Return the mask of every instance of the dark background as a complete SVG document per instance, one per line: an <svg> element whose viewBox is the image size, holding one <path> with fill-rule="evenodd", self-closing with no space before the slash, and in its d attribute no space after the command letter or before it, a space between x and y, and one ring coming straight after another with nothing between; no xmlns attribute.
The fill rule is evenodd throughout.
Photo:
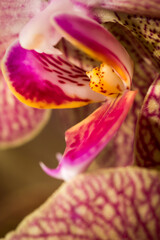
<svg viewBox="0 0 160 240"><path fill-rule="evenodd" d="M21 220L28 214L39 206L61 185L62 181L52 178L46 175L42 170L39 165L40 160L46 164L46 165L52 168L56 167L58 163L55 156L56 152L60 152L63 153L65 147L64 136L64 129L60 122L57 110L55 110L52 114L50 121L40 134L34 139L28 143L20 147L8 150L0 150L0 237L4 237L7 232L14 229Z"/></svg>

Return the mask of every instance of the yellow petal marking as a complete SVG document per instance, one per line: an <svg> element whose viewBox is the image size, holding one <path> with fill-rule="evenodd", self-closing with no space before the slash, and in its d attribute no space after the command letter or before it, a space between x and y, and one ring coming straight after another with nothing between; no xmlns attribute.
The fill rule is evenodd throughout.
<svg viewBox="0 0 160 240"><path fill-rule="evenodd" d="M90 86L93 91L97 92L106 96L112 96L123 93L126 89L127 88L124 83L120 78L115 72L114 69L105 63L103 63L99 66L101 67L97 67L86 73L87 75L90 79Z"/></svg>

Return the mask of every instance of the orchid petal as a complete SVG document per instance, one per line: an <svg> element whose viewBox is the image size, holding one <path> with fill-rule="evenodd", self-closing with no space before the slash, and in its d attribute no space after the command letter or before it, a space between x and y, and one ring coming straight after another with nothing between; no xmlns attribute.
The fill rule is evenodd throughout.
<svg viewBox="0 0 160 240"><path fill-rule="evenodd" d="M53 46L57 44L61 38L62 36L54 29L53 28L50 23L50 18L51 14L61 11L63 10L61 9L65 9L65 11L72 11L73 7L73 5L70 0L60 0L56 1L51 1L51 2L48 7L38 14L27 23L21 32L19 38L20 43L23 48L30 50L35 50L40 53L44 52L50 54L60 54L62 53L55 48Z"/></svg>
<svg viewBox="0 0 160 240"><path fill-rule="evenodd" d="M86 0L72 0L72 2L77 3L81 3L85 4L89 7L100 8L112 10L116 12L123 12L132 14L147 15L145 16L159 17L160 8L159 1L157 0L148 1L148 0L139 1L137 0L128 0L130 1L122 0L88 0L86 4Z"/></svg>
<svg viewBox="0 0 160 240"><path fill-rule="evenodd" d="M49 119L50 115L50 111L48 110L43 110L33 109L19 102L12 94L1 76L0 79L0 149L4 149L12 147L16 147L23 144L27 142L37 135L42 129L45 126Z"/></svg>
<svg viewBox="0 0 160 240"><path fill-rule="evenodd" d="M135 150L136 160L136 164L140 166L149 167L153 167L160 168L160 108L159 104L160 100L160 77L159 75L150 87L144 101L141 111L137 127L136 136Z"/></svg>
<svg viewBox="0 0 160 240"><path fill-rule="evenodd" d="M93 57L101 61L105 62L114 69L121 78L128 88L130 88L133 71L133 65L131 60L127 52L115 38L103 27L99 24L94 21L87 18L83 18L75 15L67 14L60 14L53 17L53 26L68 40L82 50Z"/></svg>
<svg viewBox="0 0 160 240"><path fill-rule="evenodd" d="M127 50L129 54L133 60L135 64L134 69L133 84L132 82L133 89L139 89L135 99L134 104L130 112L127 116L126 119L118 131L115 137L111 140L109 144L92 164L91 168L104 167L114 167L127 166L133 164L134 160L134 148L135 130L138 116L145 96L149 87L157 76L157 71L149 56L139 42L136 37L132 35L132 33L128 31L122 25L111 23L105 25Z"/></svg>
<svg viewBox="0 0 160 240"><path fill-rule="evenodd" d="M56 46L63 54L67 60L68 61L73 64L77 66L87 72L88 71L90 71L94 68L100 65L100 62L86 54L82 51L74 46L69 42L65 39L63 38Z"/></svg>
<svg viewBox="0 0 160 240"><path fill-rule="evenodd" d="M102 10L97 10L96 13L102 23L108 22L112 22L121 24L123 26L138 39L141 44L141 48L145 49L145 51L149 54L153 61L157 66L155 67L160 67L160 19L158 18L151 18L139 15L130 15L116 12L116 13L108 11L104 9L100 9Z"/></svg>
<svg viewBox="0 0 160 240"><path fill-rule="evenodd" d="M71 128L66 132L66 148L63 156L59 157L59 166L55 169L48 169L43 163L41 166L45 172L51 176L62 179L67 180L71 178L77 174L83 171L87 168L94 158L106 145L116 132L123 122L132 104L135 97L136 93L135 91L127 91L124 95L105 103L88 117L84 120Z"/></svg>
<svg viewBox="0 0 160 240"><path fill-rule="evenodd" d="M89 80L84 71L77 67L69 63L62 57L54 57L53 55L41 54L37 53L33 51L26 50L21 47L17 41L10 48L6 54L3 61L2 66L3 72L6 79L11 90L19 100L25 103L30 106L38 108L60 108L77 107L85 105L89 103L99 101L103 101L105 97L92 91L89 86Z"/></svg>
<svg viewBox="0 0 160 240"><path fill-rule="evenodd" d="M62 185L59 190L55 193L38 209L22 221L15 231L9 232L3 240L28 240L40 239L73 240L88 239L86 240L136 239L147 240L145 239L156 240L160 239L160 176L159 172L136 168L123 168L107 170L100 170L92 173L80 175L73 180Z"/></svg>
<svg viewBox="0 0 160 240"><path fill-rule="evenodd" d="M0 2L0 54L0 59L1 59L4 53L6 48L18 37L19 32L22 28L29 20L31 18L41 10L43 10L48 3L44 1L38 0L14 0L10 1L2 0Z"/></svg>

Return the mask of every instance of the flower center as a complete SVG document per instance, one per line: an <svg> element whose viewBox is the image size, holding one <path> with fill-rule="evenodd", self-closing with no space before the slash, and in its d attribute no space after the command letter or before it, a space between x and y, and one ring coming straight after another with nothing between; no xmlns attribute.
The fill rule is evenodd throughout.
<svg viewBox="0 0 160 240"><path fill-rule="evenodd" d="M113 69L108 65L105 63L103 63L99 66L101 67L97 67L86 73L87 75L90 79L90 88L94 91L102 94L106 96L111 95L122 93L124 90L125 92L126 87L123 82Z"/></svg>

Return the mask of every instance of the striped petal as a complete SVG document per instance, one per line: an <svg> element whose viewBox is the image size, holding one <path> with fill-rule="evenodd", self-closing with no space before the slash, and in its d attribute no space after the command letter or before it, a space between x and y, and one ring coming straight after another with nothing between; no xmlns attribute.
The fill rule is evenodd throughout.
<svg viewBox="0 0 160 240"><path fill-rule="evenodd" d="M136 168L119 168L115 170L102 170L88 174L84 174L77 177L68 183L63 184L60 189L47 200L44 205L25 218L15 231L9 232L3 240L32 240L36 239L77 240L121 240L119 239L133 240L137 239L144 240L156 240L160 239L160 176L159 172Z"/></svg>
<svg viewBox="0 0 160 240"><path fill-rule="evenodd" d="M25 103L30 106L38 108L70 108L82 106L92 102L103 101L105 97L92 91L89 86L89 80L84 71L77 67L67 62L63 57L55 57L52 55L48 55L44 53L40 54L34 51L30 51L22 48L18 42L15 42L9 49L6 54L3 60L2 65L2 69L5 77L7 81L9 87L16 97L21 101Z"/></svg>
<svg viewBox="0 0 160 240"><path fill-rule="evenodd" d="M34 137L41 131L48 121L48 120L50 116L50 111L48 110L44 110L34 109L27 106L18 101L12 94L1 76L0 79L0 149L4 149L12 147L16 147L25 143L30 140Z"/></svg>
<svg viewBox="0 0 160 240"><path fill-rule="evenodd" d="M150 87L144 101L143 106L141 110L139 119L137 127L135 148L136 162L137 165L145 167L152 167L159 168L160 170L160 104L159 106L160 98L160 76L157 77L157 78Z"/></svg>
<svg viewBox="0 0 160 240"><path fill-rule="evenodd" d="M82 50L93 57L108 64L108 65L112 67L121 78L125 85L130 88L133 71L133 65L131 59L126 51L121 45L106 29L96 22L88 18L84 18L74 15L65 14L61 14L53 17L53 26L68 40Z"/></svg>
<svg viewBox="0 0 160 240"><path fill-rule="evenodd" d="M116 132L123 122L132 104L136 94L137 93L133 91L125 92L123 96L118 97L110 102L107 102L100 107L87 118L67 131L66 134L66 149L63 156L58 155L59 165L57 168L52 170L47 168L43 163L41 166L46 173L54 177L59 178L66 180L70 179L77 174L83 171L87 168L94 158L106 145Z"/></svg>

